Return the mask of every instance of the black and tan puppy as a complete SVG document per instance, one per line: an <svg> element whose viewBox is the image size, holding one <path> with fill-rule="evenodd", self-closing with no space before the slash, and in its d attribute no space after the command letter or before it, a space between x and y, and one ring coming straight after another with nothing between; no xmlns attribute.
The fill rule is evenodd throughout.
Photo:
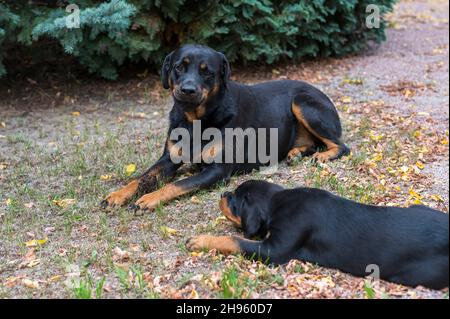
<svg viewBox="0 0 450 319"><path fill-rule="evenodd" d="M277 185L261 181L248 181L239 186L234 193L223 193L220 207L225 216L243 229L246 239L230 236L215 236L203 235L189 239L186 247L191 250L216 249L224 253L242 253L249 257L281 265L292 259L298 259L341 270L356 276L367 276L366 268L370 265L378 265L381 279L414 287L420 285L436 289L448 288L449 280L449 218L447 214L422 206L412 206L408 208L384 207L365 205L341 198L323 190L307 188L285 189ZM256 236L262 239L257 241L249 239Z"/></svg>
<svg viewBox="0 0 450 319"><path fill-rule="evenodd" d="M156 190L158 183L171 181L182 163L174 163L170 156L181 151L175 147L177 140L172 140L168 137L174 129L183 128L192 133L194 121L201 120L202 132L209 128L218 128L223 136L226 129L232 128L251 129L269 129L274 128L278 130L277 151L277 160L291 159L299 154L308 155L321 162L336 159L350 152L341 141L342 130L338 114L333 104L325 94L307 83L296 81L273 81L250 86L238 83L230 80L230 66L224 55L208 47L196 45L186 45L172 52L165 58L162 69L162 81L164 88L170 89L175 103L170 113L170 121L165 148L161 157L153 166L123 188L108 195L102 203L103 208L121 206L138 193L145 194L132 206L136 209L151 210L161 203L201 188L207 188L219 181L228 180L232 174L248 172L263 165L259 159L253 163L248 160L250 150L245 149L244 162L221 163L206 161L202 156L201 172L186 179L167 184L160 189ZM258 143L263 139L258 130ZM319 147L325 150L319 153ZM269 144L268 139L262 143Z"/></svg>

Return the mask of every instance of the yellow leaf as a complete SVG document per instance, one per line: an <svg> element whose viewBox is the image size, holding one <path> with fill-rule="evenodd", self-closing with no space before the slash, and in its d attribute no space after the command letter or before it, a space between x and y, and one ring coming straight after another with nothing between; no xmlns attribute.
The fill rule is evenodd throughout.
<svg viewBox="0 0 450 319"><path fill-rule="evenodd" d="M413 134L413 136L417 139L421 137L421 132L417 130L417 132L416 130Z"/></svg>
<svg viewBox="0 0 450 319"><path fill-rule="evenodd" d="M80 112L79 111L75 111L71 113L73 116L80 116Z"/></svg>
<svg viewBox="0 0 450 319"><path fill-rule="evenodd" d="M74 204L75 204L76 200L74 199L64 199L60 200L52 200L53 203L57 206L61 208L65 208Z"/></svg>
<svg viewBox="0 0 450 319"><path fill-rule="evenodd" d="M190 293L190 298L194 299L198 299L199 297L199 296L196 290L194 289L196 288L192 288L191 295Z"/></svg>
<svg viewBox="0 0 450 319"><path fill-rule="evenodd" d="M441 142L442 145L448 145L449 143L448 139L443 139Z"/></svg>
<svg viewBox="0 0 450 319"><path fill-rule="evenodd" d="M58 281L63 277L60 275L56 275L51 277L48 279L48 282L53 282Z"/></svg>
<svg viewBox="0 0 450 319"><path fill-rule="evenodd" d="M193 257L200 257L205 253L201 252L192 252L189 254Z"/></svg>
<svg viewBox="0 0 450 319"><path fill-rule="evenodd" d="M347 104L352 102L352 98L347 96L345 96L341 98L341 101L342 103L346 103Z"/></svg>
<svg viewBox="0 0 450 319"><path fill-rule="evenodd" d="M129 176L135 172L136 170L136 165L134 164L130 164L125 167L125 172L127 176Z"/></svg>
<svg viewBox="0 0 450 319"><path fill-rule="evenodd" d="M224 216L222 215L220 216L215 219L214 226L215 226L219 225L222 221L226 221L228 219Z"/></svg>
<svg viewBox="0 0 450 319"><path fill-rule="evenodd" d="M430 195L430 198L437 202L444 202L444 199L439 195Z"/></svg>
<svg viewBox="0 0 450 319"><path fill-rule="evenodd" d="M48 240L48 238L44 238L46 239L39 239L41 240L35 239L25 242L26 247L34 247L44 245Z"/></svg>
<svg viewBox="0 0 450 319"><path fill-rule="evenodd" d="M177 232L177 230L166 226L161 226L160 228L163 233L170 236L175 235Z"/></svg>
<svg viewBox="0 0 450 319"><path fill-rule="evenodd" d="M383 155L380 153L376 153L375 155L374 153L373 160L374 161L381 161L383 159Z"/></svg>
<svg viewBox="0 0 450 319"><path fill-rule="evenodd" d="M358 85L362 85L363 84L363 80L361 79L356 78L356 79L347 78L342 81L346 84Z"/></svg>
<svg viewBox="0 0 450 319"><path fill-rule="evenodd" d="M372 131L371 131L369 135L370 139L377 142L381 140L382 140L383 136L382 134L376 134L376 132Z"/></svg>
<svg viewBox="0 0 450 319"><path fill-rule="evenodd" d="M112 177L112 175L104 174L106 175L101 175L100 178L101 180L106 181L110 180Z"/></svg>
<svg viewBox="0 0 450 319"><path fill-rule="evenodd" d="M424 199L423 198L423 196L416 192L412 189L410 189L409 192L410 196L415 199L418 200Z"/></svg>
<svg viewBox="0 0 450 319"><path fill-rule="evenodd" d="M420 170L422 170L426 167L425 166L422 162L418 161L417 160L416 165Z"/></svg>
<svg viewBox="0 0 450 319"><path fill-rule="evenodd" d="M8 200L7 198L5 202L7 206L11 206L12 202L12 201L9 197Z"/></svg>

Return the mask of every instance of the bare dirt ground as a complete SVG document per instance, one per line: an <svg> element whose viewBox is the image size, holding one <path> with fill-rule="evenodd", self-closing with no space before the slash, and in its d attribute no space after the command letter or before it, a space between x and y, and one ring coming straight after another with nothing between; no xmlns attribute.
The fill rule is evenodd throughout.
<svg viewBox="0 0 450 319"><path fill-rule="evenodd" d="M238 230L221 217L217 203L222 192L234 188L248 178L263 178L258 173L233 178L230 184L184 197L143 216L135 216L124 208L111 213L101 210L98 204L103 197L149 166L161 154L171 102L154 75L113 83L97 80L60 82L48 73L38 77L10 78L0 83L0 241L0 298L224 298L448 298L448 291L434 291L419 287L414 289L384 282L375 282L298 261L279 267L271 267L236 256L223 256L215 252L189 253L184 248L185 239L197 234L240 234ZM448 213L449 46L448 1L402 1L389 19L388 41L366 55L237 72L233 76L239 81L254 82L281 78L300 79L314 83L332 97L340 112L345 132L344 139L352 149L352 154L344 159L325 165L315 166L307 159L298 160L293 166L282 165L269 179L288 187L304 185L325 188L337 194L366 203L404 206L420 202ZM125 170L131 164L136 164L136 172Z"/></svg>

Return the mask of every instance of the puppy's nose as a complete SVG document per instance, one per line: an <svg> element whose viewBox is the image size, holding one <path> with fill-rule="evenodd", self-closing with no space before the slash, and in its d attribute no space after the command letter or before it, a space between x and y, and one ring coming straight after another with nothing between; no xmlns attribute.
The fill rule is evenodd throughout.
<svg viewBox="0 0 450 319"><path fill-rule="evenodd" d="M221 198L225 198L229 196L231 193L229 192L224 192L221 196Z"/></svg>
<svg viewBox="0 0 450 319"><path fill-rule="evenodd" d="M192 85L186 84L188 85L183 85L181 88L182 93L188 95L192 95L196 93L196 89L194 85Z"/></svg>

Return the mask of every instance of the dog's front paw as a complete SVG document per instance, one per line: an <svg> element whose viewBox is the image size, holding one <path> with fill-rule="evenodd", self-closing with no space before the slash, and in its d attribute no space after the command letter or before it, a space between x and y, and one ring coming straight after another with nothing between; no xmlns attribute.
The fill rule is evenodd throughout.
<svg viewBox="0 0 450 319"><path fill-rule="evenodd" d="M123 206L133 195L137 192L139 183L137 180L133 180L133 181L129 183L129 184L117 191L111 193L100 203L101 207L111 209L111 208Z"/></svg>
<svg viewBox="0 0 450 319"><path fill-rule="evenodd" d="M212 236L206 235L199 235L201 236L197 236L189 238L186 243L186 248L191 251L199 251L205 249L209 249L209 244Z"/></svg>
<svg viewBox="0 0 450 319"><path fill-rule="evenodd" d="M159 192L155 192L153 193L147 194L138 199L134 205L133 204L133 208L135 211L139 210L148 211L152 211L160 205L163 201L161 197Z"/></svg>
<svg viewBox="0 0 450 319"><path fill-rule="evenodd" d="M326 163L330 161L330 154L329 156L328 152L315 152L317 153L313 154L312 159L314 162L321 163Z"/></svg>
<svg viewBox="0 0 450 319"><path fill-rule="evenodd" d="M101 207L105 209L109 208L109 209L117 207L123 206L128 199L128 196L127 196L120 191L116 191L109 194L100 204Z"/></svg>

